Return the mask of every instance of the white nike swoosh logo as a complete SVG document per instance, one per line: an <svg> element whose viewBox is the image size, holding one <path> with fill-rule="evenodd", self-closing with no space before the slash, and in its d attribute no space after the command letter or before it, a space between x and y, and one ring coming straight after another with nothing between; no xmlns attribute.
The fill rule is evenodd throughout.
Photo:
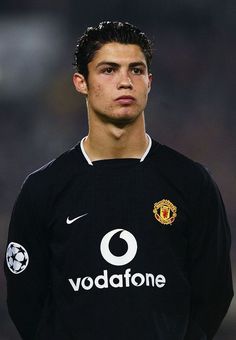
<svg viewBox="0 0 236 340"><path fill-rule="evenodd" d="M70 219L68 216L66 222L67 224L71 224L77 220L87 215L89 213L85 213L85 214L79 216L73 219Z"/></svg>

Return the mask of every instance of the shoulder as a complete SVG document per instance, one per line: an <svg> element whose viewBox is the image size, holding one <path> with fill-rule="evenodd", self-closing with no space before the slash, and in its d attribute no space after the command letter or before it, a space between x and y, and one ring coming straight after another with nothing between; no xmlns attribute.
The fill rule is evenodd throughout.
<svg viewBox="0 0 236 340"><path fill-rule="evenodd" d="M197 193L205 188L210 185L214 185L214 182L207 168L198 162L193 160L179 152L165 145L158 144L160 145L156 148L155 157L154 157L156 165L157 170L173 184L177 188L183 189L191 194L193 191Z"/></svg>
<svg viewBox="0 0 236 340"><path fill-rule="evenodd" d="M171 148L164 145L159 145L156 149L155 153L153 156L153 163L156 171L167 186L182 199L185 205L189 211L194 213L194 216L200 216L200 210L202 213L208 209L207 215L211 209L211 211L222 211L224 215L224 204L218 186L206 167Z"/></svg>
<svg viewBox="0 0 236 340"><path fill-rule="evenodd" d="M60 187L66 182L68 182L83 166L83 160L80 153L78 149L78 144L76 146L65 152L33 172L28 175L22 185L22 190L33 192L37 192L37 193L52 189L56 186Z"/></svg>
<svg viewBox="0 0 236 340"><path fill-rule="evenodd" d="M159 165L161 167L169 172L175 173L181 175L186 173L195 175L204 176L208 173L208 169L204 166L198 162L177 151L170 147L162 144L160 144L154 141L154 145L157 147L154 147L153 154L155 153L155 157L156 161Z"/></svg>

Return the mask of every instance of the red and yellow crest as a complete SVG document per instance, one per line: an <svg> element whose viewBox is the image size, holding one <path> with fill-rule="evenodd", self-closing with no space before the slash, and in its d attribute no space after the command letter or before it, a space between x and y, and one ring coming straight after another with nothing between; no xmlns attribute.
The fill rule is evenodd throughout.
<svg viewBox="0 0 236 340"><path fill-rule="evenodd" d="M162 200L154 204L154 207L153 212L156 219L161 223L165 225L170 225L174 222L177 215L177 209L169 200L165 199Z"/></svg>

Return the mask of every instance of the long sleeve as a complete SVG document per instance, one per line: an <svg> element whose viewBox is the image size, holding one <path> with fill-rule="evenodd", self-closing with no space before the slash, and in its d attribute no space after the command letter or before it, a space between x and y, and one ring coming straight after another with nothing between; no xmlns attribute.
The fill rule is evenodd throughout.
<svg viewBox="0 0 236 340"><path fill-rule="evenodd" d="M48 265L49 260L48 241L48 237L43 224L43 220L42 216L45 211L39 211L40 198L36 197L32 198L32 190L27 180L22 189L16 201L12 214L9 230L8 240L5 265L5 273L7 281L7 302L10 315L23 340L32 340L39 324L42 312L48 293L49 282Z"/></svg>
<svg viewBox="0 0 236 340"><path fill-rule="evenodd" d="M192 225L193 227L189 234L189 269L192 292L191 315L185 340L209 340L213 338L223 319L229 307L233 294L231 269L230 260L230 232L224 207L221 196L217 187L207 172L204 173L204 182L195 207L195 212Z"/></svg>

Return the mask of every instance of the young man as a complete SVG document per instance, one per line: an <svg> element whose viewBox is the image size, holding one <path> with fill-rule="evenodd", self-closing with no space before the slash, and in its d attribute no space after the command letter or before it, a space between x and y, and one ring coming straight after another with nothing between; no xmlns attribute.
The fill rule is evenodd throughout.
<svg viewBox="0 0 236 340"><path fill-rule="evenodd" d="M230 246L230 233L220 193L206 170L199 164L151 139L145 132L144 111L151 86L152 76L150 72L151 54L150 42L140 30L128 23L112 22L103 22L96 27L88 29L78 42L75 54L75 65L77 69L73 77L75 88L86 97L89 127L88 136L72 149L32 174L26 179L14 208L10 226L5 268L8 285L8 304L10 314L23 339L64 340L74 339L89 340L207 340L212 339L228 309L233 294L229 256Z"/></svg>

